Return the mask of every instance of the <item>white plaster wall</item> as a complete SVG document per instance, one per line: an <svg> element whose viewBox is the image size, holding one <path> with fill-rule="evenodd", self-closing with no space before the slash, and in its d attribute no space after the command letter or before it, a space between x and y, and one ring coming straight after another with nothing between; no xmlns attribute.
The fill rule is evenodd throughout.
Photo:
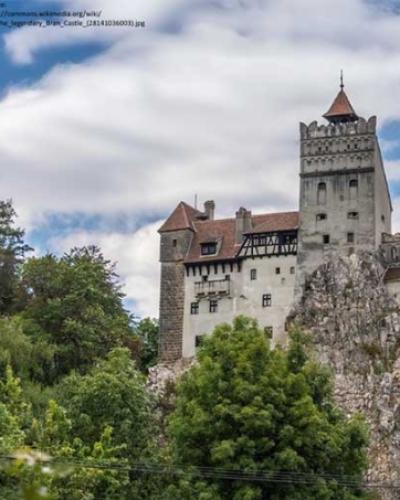
<svg viewBox="0 0 400 500"><path fill-rule="evenodd" d="M183 342L183 356L187 357L195 355L195 337L199 335L211 334L216 325L226 322L231 323L234 318L239 315L245 315L257 319L261 328L273 326L273 343L284 343L286 339L284 328L286 318L292 306L295 282L295 274L290 274L290 268L296 266L296 256L278 256L280 257L249 258L242 261L242 268L239 273L235 264L233 273L227 268L224 274L220 264L216 275L211 265L211 272L208 276L209 281L222 279L229 273L231 284L231 292L230 297L224 297L218 300L218 313L209 313L209 298L201 299L199 303L199 315L190 315L190 304L196 301L195 290L195 282L201 281L202 277L191 275L185 278L185 304ZM268 307L262 307L262 296L269 293L272 297L272 305ZM257 280L250 280L250 269L257 269ZM282 270L279 275L274 271L278 266Z"/></svg>

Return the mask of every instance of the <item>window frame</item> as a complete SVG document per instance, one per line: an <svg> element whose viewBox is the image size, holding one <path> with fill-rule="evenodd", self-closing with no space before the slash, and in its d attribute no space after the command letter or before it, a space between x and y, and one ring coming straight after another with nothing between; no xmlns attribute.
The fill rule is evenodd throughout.
<svg viewBox="0 0 400 500"><path fill-rule="evenodd" d="M218 250L217 242L204 242L206 243L201 243L201 255L204 256L216 255Z"/></svg>
<svg viewBox="0 0 400 500"><path fill-rule="evenodd" d="M216 299L210 299L209 302L209 313L210 313L214 314L218 312L218 300Z"/></svg>
<svg viewBox="0 0 400 500"><path fill-rule="evenodd" d="M191 302L190 307L190 314L193 315L198 315L199 313L199 302Z"/></svg>
<svg viewBox="0 0 400 500"><path fill-rule="evenodd" d="M251 270L250 268L250 280L252 281L257 280L257 270L256 268L252 268Z"/></svg>
<svg viewBox="0 0 400 500"><path fill-rule="evenodd" d="M262 295L262 306L263 308L268 307L272 307L272 294L270 293L266 293Z"/></svg>

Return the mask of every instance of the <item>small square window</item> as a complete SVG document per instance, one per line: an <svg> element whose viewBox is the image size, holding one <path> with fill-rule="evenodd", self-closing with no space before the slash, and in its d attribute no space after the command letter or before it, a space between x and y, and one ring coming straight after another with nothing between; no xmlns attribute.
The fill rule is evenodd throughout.
<svg viewBox="0 0 400 500"><path fill-rule="evenodd" d="M257 270L255 269L251 269L250 272L250 279L252 280L256 280L257 278Z"/></svg>
<svg viewBox="0 0 400 500"><path fill-rule="evenodd" d="M190 311L191 315L195 315L199 314L199 303L197 302L192 302L191 304Z"/></svg>
<svg viewBox="0 0 400 500"><path fill-rule="evenodd" d="M214 300L210 300L209 305L209 312L212 313L216 313L218 310L218 301L213 299Z"/></svg>
<svg viewBox="0 0 400 500"><path fill-rule="evenodd" d="M328 244L330 243L330 235L326 234L324 235L323 236L323 244L327 245Z"/></svg>
<svg viewBox="0 0 400 500"><path fill-rule="evenodd" d="M280 267L276 267L275 270L275 274L279 275L281 272L281 271Z"/></svg>
<svg viewBox="0 0 400 500"><path fill-rule="evenodd" d="M295 268L296 267L292 266L290 268L290 274L295 274Z"/></svg>
<svg viewBox="0 0 400 500"><path fill-rule="evenodd" d="M271 294L263 294L262 299L262 306L265 307L270 307L272 304L272 298Z"/></svg>
<svg viewBox="0 0 400 500"><path fill-rule="evenodd" d="M217 253L217 243L213 242L209 242L211 243L205 243L201 244L201 255L213 255Z"/></svg>
<svg viewBox="0 0 400 500"><path fill-rule="evenodd" d="M316 219L318 221L316 222L326 220L327 218L327 214L324 213L320 213L316 215Z"/></svg>
<svg viewBox="0 0 400 500"><path fill-rule="evenodd" d="M347 232L347 243L354 243L354 234L353 232L349 232L348 234Z"/></svg>
<svg viewBox="0 0 400 500"><path fill-rule="evenodd" d="M203 282L207 282L208 281L208 277L209 276L206 275L202 276L202 280Z"/></svg>

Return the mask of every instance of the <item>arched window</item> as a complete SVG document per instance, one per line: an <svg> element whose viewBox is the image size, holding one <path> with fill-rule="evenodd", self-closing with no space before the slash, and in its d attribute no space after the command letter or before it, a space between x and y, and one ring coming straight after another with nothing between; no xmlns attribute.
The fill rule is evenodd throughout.
<svg viewBox="0 0 400 500"><path fill-rule="evenodd" d="M320 182L319 184L318 182L317 195L317 203L320 204L326 204L326 183L324 182Z"/></svg>
<svg viewBox="0 0 400 500"><path fill-rule="evenodd" d="M353 200L357 198L358 196L358 180L354 179L353 179L349 181L350 199Z"/></svg>

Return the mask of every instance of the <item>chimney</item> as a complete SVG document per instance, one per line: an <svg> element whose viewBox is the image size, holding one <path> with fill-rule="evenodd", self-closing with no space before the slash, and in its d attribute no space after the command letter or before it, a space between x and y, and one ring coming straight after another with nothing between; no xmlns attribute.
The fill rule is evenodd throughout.
<svg viewBox="0 0 400 500"><path fill-rule="evenodd" d="M214 220L215 203L213 200L209 200L204 203L204 211L208 220Z"/></svg>
<svg viewBox="0 0 400 500"><path fill-rule="evenodd" d="M241 207L236 213L236 221L235 219L236 224L235 231L235 242L238 244L242 243L243 239L243 234L252 230L252 218L251 220L252 215L251 211Z"/></svg>

